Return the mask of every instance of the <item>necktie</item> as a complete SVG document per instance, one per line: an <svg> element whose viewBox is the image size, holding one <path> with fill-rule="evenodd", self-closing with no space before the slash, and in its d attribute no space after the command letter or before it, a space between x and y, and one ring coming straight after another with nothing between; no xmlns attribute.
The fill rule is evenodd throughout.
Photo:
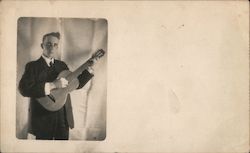
<svg viewBox="0 0 250 153"><path fill-rule="evenodd" d="M50 66L51 68L53 66L53 62L51 60L49 64Z"/></svg>

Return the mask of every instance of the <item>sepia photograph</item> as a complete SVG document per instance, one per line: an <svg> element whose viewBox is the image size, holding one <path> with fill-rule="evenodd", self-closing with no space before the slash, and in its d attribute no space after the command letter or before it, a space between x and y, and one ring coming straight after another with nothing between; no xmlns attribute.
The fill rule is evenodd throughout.
<svg viewBox="0 0 250 153"><path fill-rule="evenodd" d="M249 153L249 12L249 2L244 0L238 1L110 1L85 1L49 0L37 1L33 0L25 1L17 0L13 1L4 0L0 2L0 77L1 81L0 92L0 152L5 153L137 153L188 153Z"/></svg>
<svg viewBox="0 0 250 153"><path fill-rule="evenodd" d="M104 140L106 135L106 73L107 33L107 20L103 19L64 18L51 18L19 17L17 27L17 88L16 117L16 137L20 139L61 140L95 140L97 141Z"/></svg>

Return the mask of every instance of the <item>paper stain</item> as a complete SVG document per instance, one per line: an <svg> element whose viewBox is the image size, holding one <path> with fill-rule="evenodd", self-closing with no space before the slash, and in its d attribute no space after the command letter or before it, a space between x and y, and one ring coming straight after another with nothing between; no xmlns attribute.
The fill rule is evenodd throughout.
<svg viewBox="0 0 250 153"><path fill-rule="evenodd" d="M169 89L168 94L169 108L172 113L179 113L180 111L181 104L179 99L176 93L171 89Z"/></svg>
<svg viewBox="0 0 250 153"><path fill-rule="evenodd" d="M155 81L150 83L146 86L148 87L145 93L146 96L147 94L147 98L148 100L153 102L154 104L153 106L153 103L151 108L156 110L160 109L157 107L166 107L167 110L168 108L169 113L176 114L180 112L181 108L181 103L178 97L178 95L172 88L168 87L168 85L159 81ZM164 101L165 105L166 106L158 105L154 105L160 102L158 101ZM152 93L153 92L155 93ZM155 107L157 108L154 108Z"/></svg>
<svg viewBox="0 0 250 153"><path fill-rule="evenodd" d="M161 25L161 28L165 30L167 30L166 26L165 25Z"/></svg>
<svg viewBox="0 0 250 153"><path fill-rule="evenodd" d="M178 29L182 28L186 25L183 24L179 26Z"/></svg>
<svg viewBox="0 0 250 153"><path fill-rule="evenodd" d="M54 4L56 0L49 0L50 5L53 5Z"/></svg>

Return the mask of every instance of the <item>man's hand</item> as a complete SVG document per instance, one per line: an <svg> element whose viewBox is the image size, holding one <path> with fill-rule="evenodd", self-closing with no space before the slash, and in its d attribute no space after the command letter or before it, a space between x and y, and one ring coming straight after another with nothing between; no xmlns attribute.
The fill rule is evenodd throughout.
<svg viewBox="0 0 250 153"><path fill-rule="evenodd" d="M95 58L91 59L88 63L88 66L91 67L97 62L97 58Z"/></svg>
<svg viewBox="0 0 250 153"><path fill-rule="evenodd" d="M64 78L59 78L61 79L57 79L50 84L50 88L51 90L55 88L64 88L68 86L68 81Z"/></svg>
<svg viewBox="0 0 250 153"><path fill-rule="evenodd" d="M88 67L87 70L90 74L94 74L94 69L92 67Z"/></svg>

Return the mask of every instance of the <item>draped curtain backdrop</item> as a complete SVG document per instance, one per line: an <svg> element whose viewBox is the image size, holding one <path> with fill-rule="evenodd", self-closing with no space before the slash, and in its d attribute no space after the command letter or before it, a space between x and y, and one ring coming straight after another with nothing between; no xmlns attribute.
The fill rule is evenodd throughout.
<svg viewBox="0 0 250 153"><path fill-rule="evenodd" d="M16 136L20 139L33 138L27 131L29 122L28 118L29 98L23 97L18 90L18 84L24 72L24 69L27 62L38 59L42 53L42 49L40 46L44 34L52 32L60 32L61 36L58 53L55 57L65 62L71 71L75 70L79 66L85 62L97 49L103 49L107 52L107 21L104 19L90 19L68 18L32 18L24 17L18 19L17 36L17 91L16 114ZM107 61L107 54L98 61L94 67L94 72L95 76L84 88L71 92L73 111L75 123L75 128L70 131L70 139L75 140L101 140L105 139L106 133L106 104L107 90L106 86L107 68L106 69Z"/></svg>

